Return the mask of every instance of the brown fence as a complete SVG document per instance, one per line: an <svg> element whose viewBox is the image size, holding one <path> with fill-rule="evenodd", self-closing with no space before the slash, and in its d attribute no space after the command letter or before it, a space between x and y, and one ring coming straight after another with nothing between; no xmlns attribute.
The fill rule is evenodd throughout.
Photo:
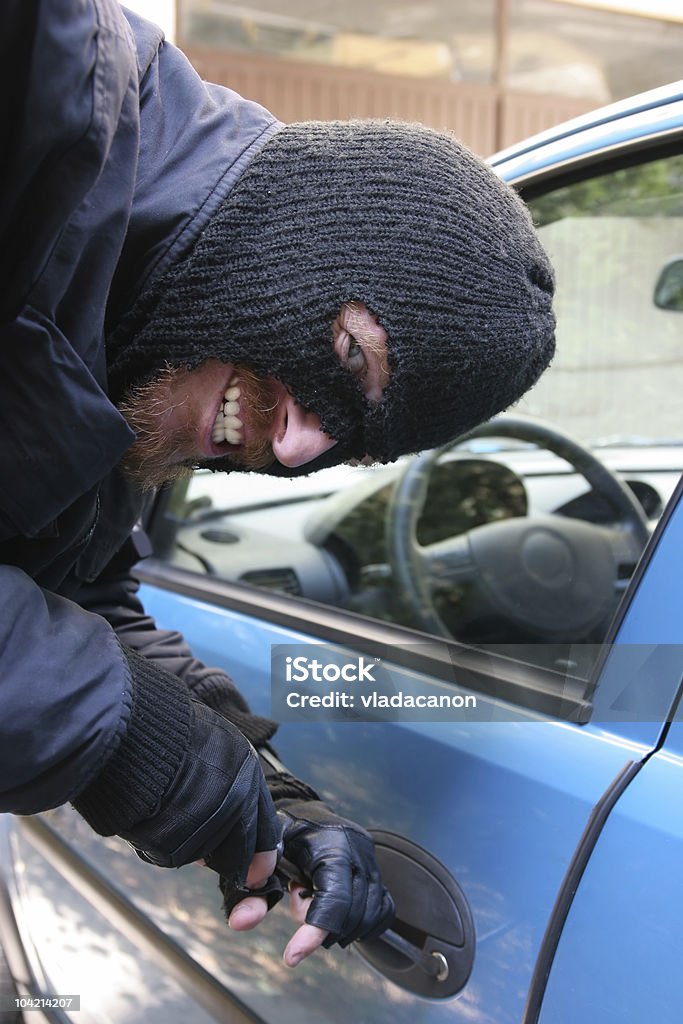
<svg viewBox="0 0 683 1024"><path fill-rule="evenodd" d="M508 92L503 95L499 135L497 148L503 148L592 109L596 105L588 101L584 101L558 96Z"/></svg>
<svg viewBox="0 0 683 1024"><path fill-rule="evenodd" d="M508 93L499 94L494 86L464 84L416 77L384 74L192 46L185 46L185 51L203 78L227 85L241 94L263 104L284 122L312 119L343 119L351 117L391 117L419 121L439 129L451 130L477 153L487 155L502 147L588 110L591 104L563 97Z"/></svg>

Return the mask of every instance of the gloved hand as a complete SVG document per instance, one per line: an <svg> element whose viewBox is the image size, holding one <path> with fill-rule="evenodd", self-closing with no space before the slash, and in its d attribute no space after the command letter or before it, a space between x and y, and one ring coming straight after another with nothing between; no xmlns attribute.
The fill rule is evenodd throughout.
<svg viewBox="0 0 683 1024"><path fill-rule="evenodd" d="M238 727L200 701L191 699L187 687L179 678L133 651L123 649L131 671L132 704L125 734L102 770L76 797L72 803L98 833L105 835L117 834L131 843L143 860L164 867L177 867L200 859L235 885L243 885L255 853L276 850L281 831L257 753Z"/></svg>
<svg viewBox="0 0 683 1024"><path fill-rule="evenodd" d="M192 701L192 725L189 745L182 767L156 814L119 834L133 845L141 858L158 866L175 867L200 859L236 887L245 883L247 871L255 852L277 849L280 829L255 750L236 727L198 701Z"/></svg>
<svg viewBox="0 0 683 1024"><path fill-rule="evenodd" d="M251 730L255 742L261 739L258 751L267 786L278 812L278 854L284 858L275 872L258 886L223 875L220 880L224 911L231 927L239 930L253 928L282 897L285 888L293 881L298 881L291 907L294 918L302 925L287 946L284 959L293 967L300 957L295 955L302 950L305 956L322 943L327 949L336 942L345 946L357 939L377 935L389 927L395 911L393 899L382 883L371 837L357 824L337 815L319 800L318 794L308 785L290 774L266 742L276 728L276 723L246 714L224 695L225 687L216 686L216 692L202 697L237 723L242 731ZM302 924L304 908L306 924Z"/></svg>
<svg viewBox="0 0 683 1024"><path fill-rule="evenodd" d="M278 817L283 823L283 855L286 862L294 867L302 880L310 885L313 895L305 920L328 933L322 944L325 949L336 943L343 947L358 939L374 938L389 927L395 912L393 899L382 882L372 839L364 829L355 823L337 815L320 801L292 800L285 799L277 802Z"/></svg>
<svg viewBox="0 0 683 1024"><path fill-rule="evenodd" d="M237 887L221 878L225 912L231 928L241 930L254 928L280 898L285 885L290 884L290 914L300 926L288 943L284 953L285 964L293 967L322 944L326 949L336 942L344 947L356 939L376 936L390 926L394 913L393 899L382 883L371 837L357 824L337 815L318 799L318 795L305 783L289 774L273 755L272 748L259 750L270 792L274 799L282 829L280 848L283 854L275 873L262 887Z"/></svg>

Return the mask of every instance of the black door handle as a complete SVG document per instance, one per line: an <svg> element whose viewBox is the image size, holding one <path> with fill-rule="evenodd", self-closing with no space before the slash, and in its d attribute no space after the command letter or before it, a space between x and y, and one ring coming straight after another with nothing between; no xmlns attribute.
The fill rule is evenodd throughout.
<svg viewBox="0 0 683 1024"><path fill-rule="evenodd" d="M387 831L369 830L375 843L376 853L382 876L396 903L396 916L391 929L376 938L353 944L359 953L386 977L401 987L428 998L448 998L462 990L471 974L475 952L475 930L468 902L459 885L444 865L426 850L404 837Z"/></svg>
<svg viewBox="0 0 683 1024"><path fill-rule="evenodd" d="M397 911L393 926L375 938L354 942L353 946L365 960L397 985L417 994L431 998L447 998L459 992L467 982L474 962L475 936L471 912L462 890L445 866L426 850L404 837L390 832L370 829L382 877L395 900ZM295 866L282 857L277 868L291 879L306 885Z"/></svg>

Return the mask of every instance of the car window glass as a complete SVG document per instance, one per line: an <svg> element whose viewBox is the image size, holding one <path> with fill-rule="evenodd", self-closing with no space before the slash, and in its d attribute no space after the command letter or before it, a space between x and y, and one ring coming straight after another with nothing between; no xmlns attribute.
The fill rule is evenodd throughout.
<svg viewBox="0 0 683 1024"><path fill-rule="evenodd" d="M556 270L557 353L552 372L519 407L550 420L592 446L661 444L666 441L680 441L681 434L677 381L683 330L682 318L655 305L655 292L660 274L673 257L683 255L683 156L674 156L623 169L561 188L531 202L532 212Z"/></svg>
<svg viewBox="0 0 683 1024"><path fill-rule="evenodd" d="M337 468L294 480L200 471L175 487L166 510L172 538L161 553L175 566L281 592L483 648L501 647L523 660L553 667L562 664L567 646L590 652L580 671L589 671L592 653L604 638L649 533L653 529L683 468L683 436L679 412L679 369L683 352L683 313L676 307L678 260L683 258L683 156L669 156L585 178L532 199L530 209L557 273L558 352L551 368L512 413L529 418L536 430L477 436L441 454L402 459L393 466ZM672 293L671 303L655 297Z"/></svg>

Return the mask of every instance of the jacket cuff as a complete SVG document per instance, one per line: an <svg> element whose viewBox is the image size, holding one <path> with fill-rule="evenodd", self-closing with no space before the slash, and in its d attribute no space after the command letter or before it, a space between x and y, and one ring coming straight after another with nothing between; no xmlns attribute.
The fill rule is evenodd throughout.
<svg viewBox="0 0 683 1024"><path fill-rule="evenodd" d="M254 747L260 748L277 732L278 724L273 720L251 713L248 705L228 676L217 673L193 687L193 695L213 710L220 714L238 728Z"/></svg>
<svg viewBox="0 0 683 1024"><path fill-rule="evenodd" d="M74 806L96 832L107 836L129 830L137 823L152 816L157 810L180 768L190 740L191 702L189 691L181 680L128 648L123 648L130 669L132 685L132 703L127 729L118 747L100 773L73 802Z"/></svg>

